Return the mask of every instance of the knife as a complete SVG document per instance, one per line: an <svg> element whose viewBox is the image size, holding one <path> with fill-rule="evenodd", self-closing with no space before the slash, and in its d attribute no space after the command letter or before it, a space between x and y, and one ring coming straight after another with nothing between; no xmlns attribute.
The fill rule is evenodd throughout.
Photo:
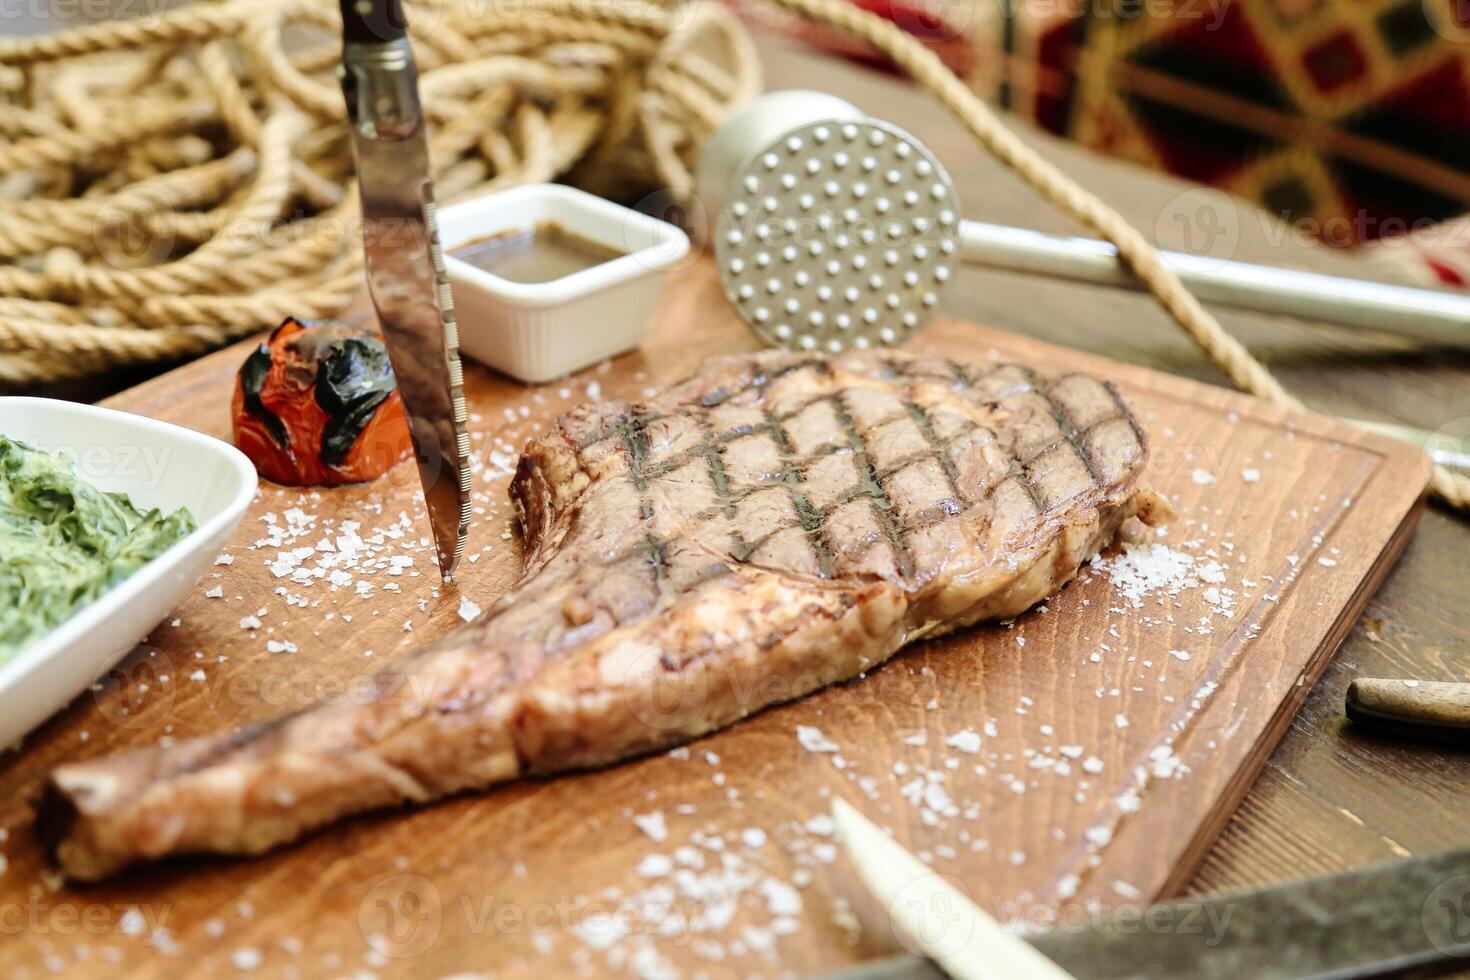
<svg viewBox="0 0 1470 980"><path fill-rule="evenodd" d="M471 510L469 448L457 327L439 239L429 171L428 148L414 62L401 0L341 0L343 27L342 85L355 155L361 202L366 278L405 407L443 579L449 582L464 552Z"/></svg>
<svg viewBox="0 0 1470 980"><path fill-rule="evenodd" d="M1009 934L946 877L925 865L845 802L835 799L833 809L839 833L864 882L886 907L910 946L934 957L898 956L828 975L835 980L932 980L948 975L963 980L1009 980L1013 977L1147 978L1188 977L1210 980L1241 977L1316 980L1373 977L1456 962L1470 968L1470 849L1383 863L1343 873L1302 879L1251 891L1181 900L1090 917L1043 933ZM1028 954L1040 959L1050 974L1007 966Z"/></svg>

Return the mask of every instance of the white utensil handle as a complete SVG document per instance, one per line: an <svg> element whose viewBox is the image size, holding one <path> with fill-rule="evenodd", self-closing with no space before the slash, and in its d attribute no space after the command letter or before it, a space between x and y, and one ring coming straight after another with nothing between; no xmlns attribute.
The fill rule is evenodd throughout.
<svg viewBox="0 0 1470 980"><path fill-rule="evenodd" d="M1366 281L1173 252L1161 252L1163 258L1200 300L1238 308L1384 331L1440 345L1470 346L1470 296ZM1142 288L1140 281L1118 260L1114 246L1099 240L1049 235L1034 231L965 220L960 231L962 255L966 263L1126 288Z"/></svg>

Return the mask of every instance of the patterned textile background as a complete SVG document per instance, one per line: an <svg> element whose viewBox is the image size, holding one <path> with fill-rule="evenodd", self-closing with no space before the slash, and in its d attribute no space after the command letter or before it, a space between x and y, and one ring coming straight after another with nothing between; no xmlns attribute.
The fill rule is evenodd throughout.
<svg viewBox="0 0 1470 980"><path fill-rule="evenodd" d="M973 34L983 65L975 83L1010 110L1090 147L1235 192L1337 245L1400 235L1470 209L1470 0L1062 0L1020 0L1019 4L980 12Z"/></svg>

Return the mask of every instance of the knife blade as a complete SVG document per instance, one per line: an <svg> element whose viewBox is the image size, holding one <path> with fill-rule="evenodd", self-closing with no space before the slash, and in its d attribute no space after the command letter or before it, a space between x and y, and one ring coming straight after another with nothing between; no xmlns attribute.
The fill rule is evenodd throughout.
<svg viewBox="0 0 1470 980"><path fill-rule="evenodd" d="M1157 978L1186 976L1208 980L1244 977L1302 980L1348 980L1456 963L1470 968L1470 848L1446 853L1387 862L1345 872L1297 880L1253 890L1117 910L1039 933L1002 936L1042 954L1052 967L1082 978ZM833 811L845 844L866 883L876 873L889 883L887 892L874 891L885 904L894 903L893 881L902 889L897 902L923 902L941 876L906 851L849 806L837 800ZM908 955L865 964L828 976L845 980L934 980L945 975L998 977L1006 974L949 972L949 960ZM995 922L957 889L947 897L959 907ZM949 931L964 932L965 918L952 918ZM929 947L910 928L905 931L927 954ZM886 873L864 870L874 865L887 867ZM988 946L979 962L993 955Z"/></svg>
<svg viewBox="0 0 1470 980"><path fill-rule="evenodd" d="M457 326L438 233L423 113L418 93L417 74L401 0L341 0L343 27L342 85L354 149L361 202L364 252L368 286L405 407L442 577L450 581L465 549L471 510L469 446Z"/></svg>

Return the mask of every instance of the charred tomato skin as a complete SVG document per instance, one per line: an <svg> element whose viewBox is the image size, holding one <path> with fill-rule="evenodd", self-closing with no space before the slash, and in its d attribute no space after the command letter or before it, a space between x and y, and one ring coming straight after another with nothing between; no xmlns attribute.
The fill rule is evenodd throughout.
<svg viewBox="0 0 1470 980"><path fill-rule="evenodd" d="M289 486L336 485L373 480L413 453L402 403L385 348L374 335L352 326L332 321L304 322L290 317L247 357L240 370L231 406L235 443L254 463L262 477Z"/></svg>

